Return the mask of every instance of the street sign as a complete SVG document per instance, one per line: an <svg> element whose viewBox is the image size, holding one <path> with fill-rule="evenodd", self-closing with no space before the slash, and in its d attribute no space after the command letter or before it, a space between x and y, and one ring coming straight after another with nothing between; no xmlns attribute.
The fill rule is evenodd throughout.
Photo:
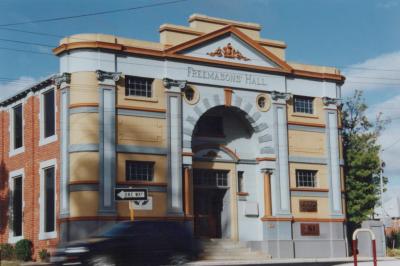
<svg viewBox="0 0 400 266"><path fill-rule="evenodd" d="M115 198L116 201L133 200L147 200L148 193L147 189L135 188L115 188L114 194Z"/></svg>

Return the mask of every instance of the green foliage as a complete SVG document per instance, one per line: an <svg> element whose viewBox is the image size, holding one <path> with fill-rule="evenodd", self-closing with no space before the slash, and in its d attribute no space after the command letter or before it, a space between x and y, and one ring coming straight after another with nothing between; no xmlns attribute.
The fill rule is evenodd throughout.
<svg viewBox="0 0 400 266"><path fill-rule="evenodd" d="M14 247L11 244L5 243L4 244L0 244L0 261L3 260L13 260L15 257L15 251Z"/></svg>
<svg viewBox="0 0 400 266"><path fill-rule="evenodd" d="M344 148L346 197L347 216L349 223L349 233L351 234L354 229L359 227L362 221L372 217L374 212L375 207L379 201L380 195L380 173L382 170L380 156L379 158L380 147L377 142L379 134L385 127L386 122L381 120L379 115L375 123L371 123L368 119L365 114L367 107L362 96L362 91L356 91L353 97L346 100L343 107L343 144ZM388 180L384 178L384 184Z"/></svg>
<svg viewBox="0 0 400 266"><path fill-rule="evenodd" d="M39 252L39 256L41 261L46 262L47 262L50 256L50 255L47 250L48 249L41 249Z"/></svg>
<svg viewBox="0 0 400 266"><path fill-rule="evenodd" d="M26 239L22 239L17 242L15 246L15 251L16 257L18 260L27 261L31 260L32 256L32 246L33 246L31 241Z"/></svg>

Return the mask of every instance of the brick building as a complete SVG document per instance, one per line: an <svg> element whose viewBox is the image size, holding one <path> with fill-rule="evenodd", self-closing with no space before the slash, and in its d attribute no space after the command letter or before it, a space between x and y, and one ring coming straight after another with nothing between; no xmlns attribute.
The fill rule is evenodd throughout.
<svg viewBox="0 0 400 266"><path fill-rule="evenodd" d="M82 238L111 223L129 218L128 203L113 201L114 188L133 186L149 189L149 201L136 203L137 219L172 219L187 223L199 237L226 238L246 242L249 247L279 257L338 257L346 255L344 197L339 111L337 105L344 78L336 68L291 63L285 59L286 43L260 38L261 25L214 18L196 14L189 18L190 27L165 24L160 27L160 43L150 42L100 34L81 34L64 38L54 52L60 59L59 73L1 103L1 229L1 242L13 242L22 237L32 239L36 249L54 246L57 242Z"/></svg>

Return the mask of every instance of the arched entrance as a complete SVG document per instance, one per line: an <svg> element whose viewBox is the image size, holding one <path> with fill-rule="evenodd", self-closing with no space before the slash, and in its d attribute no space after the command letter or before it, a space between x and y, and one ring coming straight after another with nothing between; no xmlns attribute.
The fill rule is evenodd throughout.
<svg viewBox="0 0 400 266"><path fill-rule="evenodd" d="M253 127L246 118L246 113L235 107L217 106L208 110L200 117L195 126L192 137L193 165L193 192L194 220L195 234L200 237L237 239L238 230L237 192L252 184L250 178L256 176L256 165L242 162L255 161L258 149L258 141ZM250 179L241 180L243 176Z"/></svg>

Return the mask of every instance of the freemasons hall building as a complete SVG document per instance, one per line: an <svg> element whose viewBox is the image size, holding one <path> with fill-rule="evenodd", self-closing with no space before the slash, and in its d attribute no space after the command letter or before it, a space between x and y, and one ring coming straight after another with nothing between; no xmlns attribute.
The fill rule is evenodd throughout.
<svg viewBox="0 0 400 266"><path fill-rule="evenodd" d="M230 239L246 243L248 247L276 257L344 257L347 253L346 238L343 163L339 101L344 78L336 68L288 62L285 57L286 46L284 42L260 37L260 24L234 21L195 14L189 17L189 26L164 24L159 27L160 42L151 42L100 34L79 34L64 38L53 51L60 61L59 73L0 103L2 119L2 147L2 182L7 179L7 186L2 193L8 195L11 220L0 233L2 242L13 241L19 238L30 238L37 247L55 246L59 242L82 238L111 223L129 219L128 202L114 201L114 189L122 187L147 188L149 196L148 201L135 201L135 219L177 220L187 223L198 237ZM30 134L30 122L41 133ZM27 201L28 193L35 201Z"/></svg>

